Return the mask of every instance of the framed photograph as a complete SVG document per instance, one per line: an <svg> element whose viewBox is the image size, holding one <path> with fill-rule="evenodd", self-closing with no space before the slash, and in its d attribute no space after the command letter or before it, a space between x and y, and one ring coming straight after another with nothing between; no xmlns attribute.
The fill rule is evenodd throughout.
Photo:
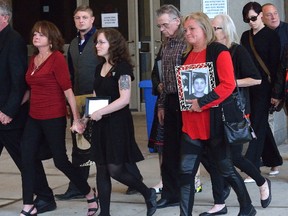
<svg viewBox="0 0 288 216"><path fill-rule="evenodd" d="M178 93L181 111L185 111L190 109L191 104L188 100L194 99L196 98L200 98L204 96L214 89L216 85L213 66L213 62L208 62L199 64L181 65L175 67L177 83Z"/></svg>
<svg viewBox="0 0 288 216"><path fill-rule="evenodd" d="M88 97L86 98L85 109L85 116L88 117L94 112L106 106L110 103L110 97L101 97L97 96L95 97Z"/></svg>

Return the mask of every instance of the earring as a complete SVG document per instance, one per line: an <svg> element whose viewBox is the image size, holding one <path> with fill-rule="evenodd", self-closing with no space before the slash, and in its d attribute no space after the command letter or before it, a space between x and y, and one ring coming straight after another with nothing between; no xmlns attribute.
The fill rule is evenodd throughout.
<svg viewBox="0 0 288 216"><path fill-rule="evenodd" d="M53 47L51 43L49 46L51 50L52 48Z"/></svg>

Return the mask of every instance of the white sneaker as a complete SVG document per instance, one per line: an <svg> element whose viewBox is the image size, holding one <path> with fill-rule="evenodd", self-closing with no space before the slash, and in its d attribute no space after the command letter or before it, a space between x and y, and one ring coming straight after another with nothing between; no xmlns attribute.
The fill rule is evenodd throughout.
<svg viewBox="0 0 288 216"><path fill-rule="evenodd" d="M156 193L156 194L160 194L162 192L162 188L158 188L152 187L155 189Z"/></svg>
<svg viewBox="0 0 288 216"><path fill-rule="evenodd" d="M255 180L250 177L247 177L244 181L244 183L255 183Z"/></svg>
<svg viewBox="0 0 288 216"><path fill-rule="evenodd" d="M275 171L271 171L270 170L269 175L274 176L279 174L280 173L279 170L273 170Z"/></svg>

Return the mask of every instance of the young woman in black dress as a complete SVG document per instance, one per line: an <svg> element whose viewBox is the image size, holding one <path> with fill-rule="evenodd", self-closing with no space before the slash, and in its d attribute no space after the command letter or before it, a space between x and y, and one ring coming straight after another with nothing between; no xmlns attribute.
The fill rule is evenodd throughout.
<svg viewBox="0 0 288 216"><path fill-rule="evenodd" d="M108 28L97 30L95 41L97 54L102 61L96 69L94 85L94 90L95 96L110 97L110 104L107 106L91 114L91 119L95 121L92 134L92 148L95 156L95 160L97 168L97 186L101 209L101 216L110 216L111 177L124 184L139 191L145 199L147 207L147 216L153 215L156 210L156 191L152 188L148 188L142 181L138 179L125 168L125 163L134 163L144 159L137 145L134 135L134 129L132 116L129 107L131 92L131 83L134 79L132 63L126 41L119 31Z"/></svg>

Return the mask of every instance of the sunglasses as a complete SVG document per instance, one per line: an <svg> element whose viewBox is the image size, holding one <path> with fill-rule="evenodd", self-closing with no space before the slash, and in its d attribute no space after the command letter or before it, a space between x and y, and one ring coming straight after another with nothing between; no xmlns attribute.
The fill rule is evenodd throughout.
<svg viewBox="0 0 288 216"><path fill-rule="evenodd" d="M214 31L215 31L223 29L222 27L214 27L216 26L213 27Z"/></svg>
<svg viewBox="0 0 288 216"><path fill-rule="evenodd" d="M256 21L258 16L260 15L258 14L257 16L253 16L250 18L248 18L248 17L244 19L245 24L246 23L249 23L250 21L255 22Z"/></svg>

